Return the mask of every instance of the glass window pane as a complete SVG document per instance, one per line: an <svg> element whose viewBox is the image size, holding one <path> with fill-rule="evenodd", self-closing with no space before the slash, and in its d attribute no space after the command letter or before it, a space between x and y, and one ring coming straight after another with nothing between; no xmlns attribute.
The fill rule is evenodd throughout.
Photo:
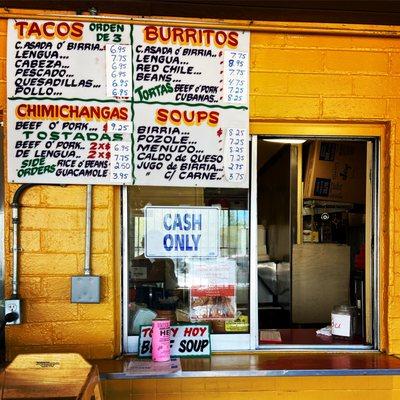
<svg viewBox="0 0 400 400"><path fill-rule="evenodd" d="M174 322L187 322L210 321L213 333L249 333L249 230L248 189L187 188L165 187L142 187L134 186L128 188L128 249L129 309L128 334L133 335L138 334L140 325L147 324L156 316L167 318ZM214 258L181 256L165 258L158 257L152 258L145 257L145 205L161 206L161 213L169 207L181 206L178 210L184 210L190 207L219 207L219 256ZM171 215L168 220L169 225L182 223L182 230L186 221L175 221ZM153 227L159 224L161 232L163 225L163 218L152 222ZM182 235L182 240L196 240L188 236ZM177 241L178 253L181 244Z"/></svg>
<svg viewBox="0 0 400 400"><path fill-rule="evenodd" d="M366 171L372 168L366 164L367 141L323 140L305 140L302 145L287 142L271 141L267 139L258 142L258 257L257 264L258 290L259 344L264 345L369 345L371 341L366 333L371 327L367 325L368 305L365 283L369 273L365 245L368 241L366 237L366 225L372 222L366 218L366 207L373 201L366 194Z"/></svg>

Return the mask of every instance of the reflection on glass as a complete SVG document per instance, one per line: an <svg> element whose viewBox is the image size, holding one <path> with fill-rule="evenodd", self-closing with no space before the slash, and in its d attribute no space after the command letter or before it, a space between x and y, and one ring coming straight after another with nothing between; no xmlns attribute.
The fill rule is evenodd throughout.
<svg viewBox="0 0 400 400"><path fill-rule="evenodd" d="M129 187L128 192L128 228L129 246L128 253L129 263L128 268L129 290L129 335L138 334L140 325L149 324L156 316L170 319L172 323L177 322L195 322L206 321L210 322L214 333L247 333L249 329L249 232L248 191L243 189L222 189L146 187ZM219 257L194 257L146 258L145 253L145 205L162 206L162 207L181 206L183 211L187 207L202 207L219 206ZM159 222L160 231L163 228L162 217Z"/></svg>

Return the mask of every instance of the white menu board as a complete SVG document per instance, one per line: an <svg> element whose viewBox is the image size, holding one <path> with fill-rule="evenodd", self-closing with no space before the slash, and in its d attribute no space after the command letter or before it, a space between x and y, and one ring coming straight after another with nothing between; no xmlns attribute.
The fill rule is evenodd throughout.
<svg viewBox="0 0 400 400"><path fill-rule="evenodd" d="M147 185L196 186L221 187L248 187L248 174L245 170L241 178L232 178L226 170L226 155L227 129L234 127L244 132L243 140L247 142L243 147L244 163L248 163L248 81L249 34L245 32L195 28L146 26L140 27L135 26L133 34L134 91L135 107L134 148L135 183ZM227 99L226 91L236 91L239 84L240 99ZM229 79L232 69L234 80Z"/></svg>
<svg viewBox="0 0 400 400"><path fill-rule="evenodd" d="M126 25L59 21L38 21L9 19L8 24L8 58L7 73L8 115L7 119L8 147L8 181L15 182L97 184L121 184L132 183L132 157L131 148L132 124L131 99L108 95L111 75L126 73L127 85L131 82L131 65L130 27ZM107 48L113 51L112 55L118 56L118 63L106 78ZM117 159L126 154L129 159L122 164ZM124 64L121 56L122 48L128 55ZM122 129L113 129L113 125L122 125Z"/></svg>
<svg viewBox="0 0 400 400"><path fill-rule="evenodd" d="M248 187L248 119L249 32L183 27L140 26L98 22L10 20L8 22L7 78L8 112L7 116L8 178L10 182L155 185L217 187ZM239 133L244 144L231 146L232 136Z"/></svg>

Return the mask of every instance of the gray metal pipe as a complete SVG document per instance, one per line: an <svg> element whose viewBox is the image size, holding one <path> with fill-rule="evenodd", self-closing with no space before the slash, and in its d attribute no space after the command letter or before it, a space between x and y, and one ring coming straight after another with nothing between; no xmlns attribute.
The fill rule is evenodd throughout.
<svg viewBox="0 0 400 400"><path fill-rule="evenodd" d="M11 298L18 299L18 290L19 282L18 284L19 264L19 256L18 254L20 250L19 241L19 229L20 221L19 214L20 202L20 198L25 190L31 187L42 185L40 184L23 184L15 191L11 205L12 211L13 240L12 247L13 260L12 261L12 276L11 280L12 288L12 294ZM64 187L65 185L50 184L46 185L47 186L59 186Z"/></svg>
<svg viewBox="0 0 400 400"><path fill-rule="evenodd" d="M19 240L19 232L18 228L19 224L19 208L18 204L17 206L12 208L12 215L13 235L13 239L12 252L13 256L12 265L12 298L18 297L18 267L19 261L18 263Z"/></svg>
<svg viewBox="0 0 400 400"><path fill-rule="evenodd" d="M18 275L19 259L18 252L20 251L19 240L19 226L20 222L19 213L20 204L19 201L22 194L25 190L33 186L35 186L38 184L23 184L15 191L11 205L12 211L13 240L12 249L13 256L12 277L11 281L12 285L12 298L18 298Z"/></svg>
<svg viewBox="0 0 400 400"><path fill-rule="evenodd" d="M87 185L86 198L86 221L85 244L85 254L84 271L84 275L91 275L91 241L92 219L92 185Z"/></svg>

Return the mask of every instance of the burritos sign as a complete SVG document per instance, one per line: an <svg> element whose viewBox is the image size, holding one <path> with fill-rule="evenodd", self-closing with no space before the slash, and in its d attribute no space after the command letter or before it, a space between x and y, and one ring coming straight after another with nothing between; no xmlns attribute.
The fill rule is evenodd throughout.
<svg viewBox="0 0 400 400"><path fill-rule="evenodd" d="M220 235L219 222L220 209L218 206L206 207L177 207L145 206L145 256L149 258L171 258L194 257L217 257L219 254L219 239Z"/></svg>
<svg viewBox="0 0 400 400"><path fill-rule="evenodd" d="M209 325L207 324L189 324L185 325L171 325L171 337L170 341L171 357L209 357L211 353L211 345ZM141 326L139 339L138 352L138 357L151 357L152 333L152 326Z"/></svg>

